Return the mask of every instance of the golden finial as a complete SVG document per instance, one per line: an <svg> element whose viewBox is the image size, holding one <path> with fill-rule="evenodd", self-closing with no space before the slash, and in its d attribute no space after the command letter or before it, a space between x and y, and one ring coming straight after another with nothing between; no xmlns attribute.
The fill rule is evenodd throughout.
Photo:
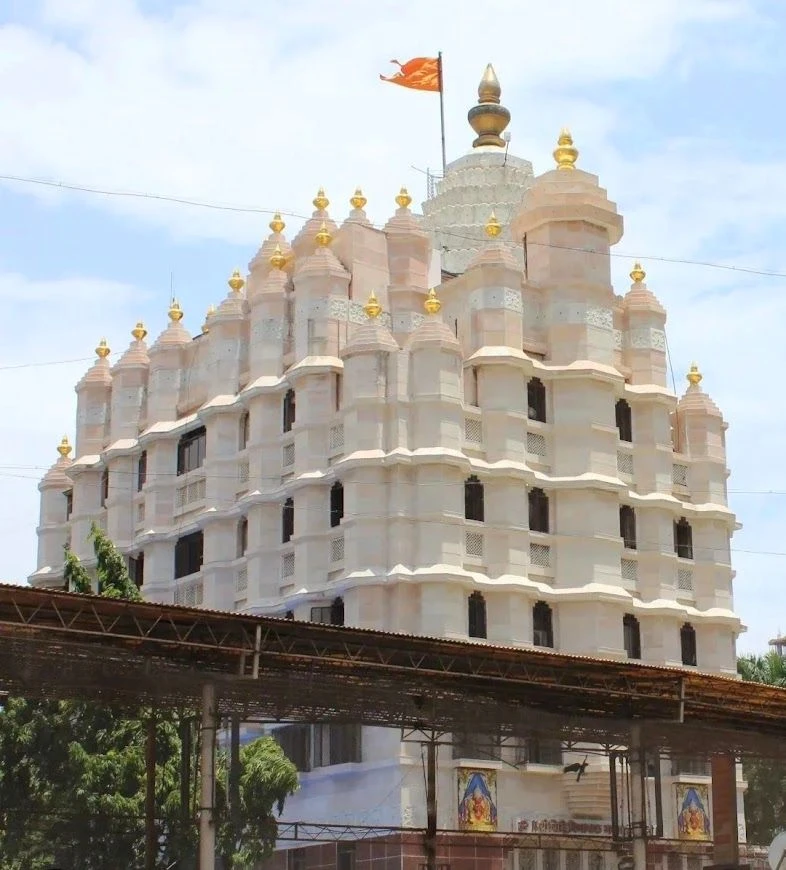
<svg viewBox="0 0 786 870"><path fill-rule="evenodd" d="M64 435L61 441L57 447L57 451L63 459L68 457L72 450L72 448L69 442L68 437Z"/></svg>
<svg viewBox="0 0 786 870"><path fill-rule="evenodd" d="M500 235L502 230L502 226L495 214L493 210L486 224L485 229L486 235L490 238L494 239Z"/></svg>
<svg viewBox="0 0 786 870"><path fill-rule="evenodd" d="M284 230L286 225L281 216L280 212L276 211L272 219L269 223L269 227L272 233L280 233Z"/></svg>
<svg viewBox="0 0 786 870"><path fill-rule="evenodd" d="M363 194L362 190L358 187L355 191L353 195L350 199L350 203L354 209L363 209L367 203L367 198Z"/></svg>
<svg viewBox="0 0 786 870"><path fill-rule="evenodd" d="M131 332L133 338L138 341L143 341L148 333L142 321L139 321Z"/></svg>
<svg viewBox="0 0 786 870"><path fill-rule="evenodd" d="M467 116L470 125L478 136L473 142L473 147L492 145L501 148L505 147L505 141L501 135L510 122L510 111L500 104L501 92L501 87L492 65L488 63L478 88L478 104L470 109Z"/></svg>
<svg viewBox="0 0 786 870"><path fill-rule="evenodd" d="M235 293L239 293L245 285L245 281L242 277L239 269L235 269L228 281L229 288Z"/></svg>
<svg viewBox="0 0 786 870"><path fill-rule="evenodd" d="M396 196L395 201L400 208L405 209L409 207L412 201L412 199L407 190L406 187L402 187L398 195Z"/></svg>
<svg viewBox="0 0 786 870"><path fill-rule="evenodd" d="M177 323L182 320L184 313L177 299L173 298L168 312L168 316L173 323Z"/></svg>
<svg viewBox="0 0 786 870"><path fill-rule="evenodd" d="M286 264L286 257L283 253L279 244L277 244L272 255L269 257L269 262L273 269L282 270Z"/></svg>
<svg viewBox="0 0 786 870"><path fill-rule="evenodd" d="M95 349L95 353L99 359L106 359L111 352L106 339L102 338L99 342L98 346Z"/></svg>
<svg viewBox="0 0 786 870"><path fill-rule="evenodd" d="M691 364L689 372L686 377L688 381L691 386L697 386L702 382L703 377L699 370L698 366L695 362Z"/></svg>
<svg viewBox="0 0 786 870"><path fill-rule="evenodd" d="M381 314L382 309L374 292L372 291L364 308L365 313L369 319L375 319Z"/></svg>
<svg viewBox="0 0 786 870"><path fill-rule="evenodd" d="M632 270L630 273L631 280L635 283L640 283L644 281L646 277L646 272L642 268L640 262L636 261Z"/></svg>
<svg viewBox="0 0 786 870"><path fill-rule="evenodd" d="M320 228L315 237L318 245L322 247L328 246L332 240L332 237L325 222L323 221Z"/></svg>
<svg viewBox="0 0 786 870"><path fill-rule="evenodd" d="M329 201L325 194L324 188L320 187L315 198L314 197L313 203L314 207L319 211L323 211L327 209L329 205Z"/></svg>
<svg viewBox="0 0 786 870"><path fill-rule="evenodd" d="M430 288L427 299L425 300L424 307L427 313L431 315L437 315L441 309L442 305L438 298L435 288Z"/></svg>
<svg viewBox="0 0 786 870"><path fill-rule="evenodd" d="M559 170L573 170L579 154L578 150L574 145L572 136L570 132L567 128L563 128L559 136L557 148L553 151L553 155Z"/></svg>
<svg viewBox="0 0 786 870"><path fill-rule="evenodd" d="M210 330L209 326L209 322L211 318L215 313L216 310L214 305L211 304L208 308L206 312L205 321L201 328L202 334L208 334Z"/></svg>

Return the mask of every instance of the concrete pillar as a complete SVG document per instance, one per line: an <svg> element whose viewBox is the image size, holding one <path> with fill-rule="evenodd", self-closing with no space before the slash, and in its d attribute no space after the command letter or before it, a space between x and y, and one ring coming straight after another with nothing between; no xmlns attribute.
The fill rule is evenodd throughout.
<svg viewBox="0 0 786 870"><path fill-rule="evenodd" d="M712 788L713 866L715 868L739 868L739 859L736 762L733 753L712 756L711 762Z"/></svg>

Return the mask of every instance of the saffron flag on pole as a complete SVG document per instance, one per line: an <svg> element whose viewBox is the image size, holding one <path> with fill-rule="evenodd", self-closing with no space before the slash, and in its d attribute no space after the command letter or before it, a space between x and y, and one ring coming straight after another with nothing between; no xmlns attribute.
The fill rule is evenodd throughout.
<svg viewBox="0 0 786 870"><path fill-rule="evenodd" d="M412 89L424 91L441 92L442 88L441 75L441 58L419 57L410 60L403 64L396 60L389 61L399 67L399 71L391 76L380 75L381 80Z"/></svg>

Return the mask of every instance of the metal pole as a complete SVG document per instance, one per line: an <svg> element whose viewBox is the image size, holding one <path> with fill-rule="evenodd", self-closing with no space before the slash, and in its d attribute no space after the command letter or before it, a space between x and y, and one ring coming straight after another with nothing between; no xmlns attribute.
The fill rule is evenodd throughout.
<svg viewBox="0 0 786 870"><path fill-rule="evenodd" d="M426 870L436 870L437 866L437 810L436 777L437 743L436 739L433 735L427 743L426 784L426 805L427 819L425 839Z"/></svg>
<svg viewBox="0 0 786 870"><path fill-rule="evenodd" d="M156 725L155 716L152 712L147 721L146 750L145 758L146 762L145 818L145 870L155 870L156 863L157 841L155 810L156 746Z"/></svg>
<svg viewBox="0 0 786 870"><path fill-rule="evenodd" d="M445 175L447 166L446 155L445 123L444 104L443 60L441 50L438 54L438 78L439 88L440 110L441 136L441 147L442 159L443 179Z"/></svg>
<svg viewBox="0 0 786 870"><path fill-rule="evenodd" d="M212 684L207 683L203 686L201 732L201 786L199 816L199 870L215 870L215 828L213 815L215 787L215 739L216 735L215 690Z"/></svg>
<svg viewBox="0 0 786 870"><path fill-rule="evenodd" d="M640 726L634 725L631 730L630 760L631 796L632 834L633 856L635 870L646 870L647 867L645 797L644 793L645 783L643 764L644 757L641 742Z"/></svg>
<svg viewBox="0 0 786 870"><path fill-rule="evenodd" d="M229 800L234 842L237 842L240 832L241 807L240 802L240 777L241 773L240 754L240 716L234 712L231 717L229 788Z"/></svg>

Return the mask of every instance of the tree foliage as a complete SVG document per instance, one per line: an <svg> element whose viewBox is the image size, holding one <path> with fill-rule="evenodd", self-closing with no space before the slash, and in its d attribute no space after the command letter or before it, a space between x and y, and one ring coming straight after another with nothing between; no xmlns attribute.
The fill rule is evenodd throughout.
<svg viewBox="0 0 786 870"><path fill-rule="evenodd" d="M749 787L745 796L745 812L748 842L760 845L768 845L779 831L786 829L786 764L779 761L752 758L743 760L743 771ZM744 680L782 687L786 687L786 661L774 650L762 656L749 655L738 658L738 671Z"/></svg>
<svg viewBox="0 0 786 870"><path fill-rule="evenodd" d="M144 856L145 753L147 722L153 712L146 709L118 711L87 702L35 700L8 698L0 711L0 870L47 870L55 861L84 870L143 866ZM241 752L240 805L237 828L229 823L226 793L226 760L220 752L217 773L217 818L219 847L228 865L243 870L272 852L276 833L275 814L297 787L297 771L271 737L250 742ZM181 716L168 713L156 717L156 787L158 867L163 868L194 854L196 836L195 815L199 782L192 783L192 806L181 808ZM94 525L90 534L96 558L95 583L101 596L134 600L141 597L126 568L123 557L101 529ZM70 592L91 593L95 582L73 552L65 548L64 578ZM195 710L186 712L186 727L193 728Z"/></svg>

